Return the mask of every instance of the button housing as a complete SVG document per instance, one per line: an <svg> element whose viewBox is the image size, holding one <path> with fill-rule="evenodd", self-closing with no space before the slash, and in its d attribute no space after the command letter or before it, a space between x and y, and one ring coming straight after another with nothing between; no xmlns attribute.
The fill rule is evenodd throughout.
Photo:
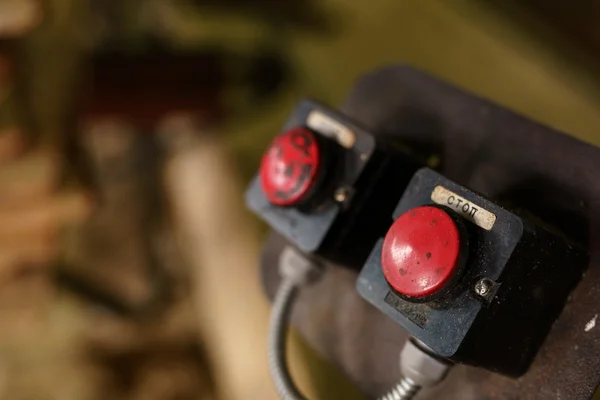
<svg viewBox="0 0 600 400"><path fill-rule="evenodd" d="M432 195L437 187L441 186L473 205L495 215L495 222L489 231L477 224L477 218L469 219L471 209L465 208L465 214L458 214L463 222L469 239L468 257L463 274L450 291L437 298L423 302L417 302L398 295L385 279L382 269L381 257L383 238L378 241L359 275L356 288L363 297L440 355L455 361L478 366L513 376L519 376L526 371L571 291L579 280L587 264L587 255L582 249L556 234L506 209L429 169L425 168L416 173L393 213L394 219L415 207L433 204ZM488 296L478 296L474 290L476 283L486 277L493 283ZM454 204L455 197L448 200Z"/></svg>
<svg viewBox="0 0 600 400"><path fill-rule="evenodd" d="M263 192L258 174L252 181L246 193L246 202L249 208L300 250L320 256L327 260L357 269L361 267L378 237L389 228L392 221L390 215L403 191L414 174L424 164L418 157L393 144L377 140L371 133L357 125L344 115L309 100L302 100L290 116L280 132L285 132L297 127L308 127L310 116L319 115L322 122L324 117L336 122L329 128L345 127L343 145L336 143L330 133L314 129L310 130L330 145L327 153L333 155L326 168L328 174L323 185L315 195L316 200L307 206L292 206L282 207L270 203ZM343 198L336 195L343 190Z"/></svg>

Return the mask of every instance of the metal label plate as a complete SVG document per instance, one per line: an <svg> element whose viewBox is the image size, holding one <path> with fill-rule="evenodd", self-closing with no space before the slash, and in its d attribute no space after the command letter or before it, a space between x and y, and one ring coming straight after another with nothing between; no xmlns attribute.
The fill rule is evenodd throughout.
<svg viewBox="0 0 600 400"><path fill-rule="evenodd" d="M496 215L451 191L439 185L436 186L431 195L431 200L438 204L446 206L452 209L460 215L484 229L490 231L494 225L496 220Z"/></svg>

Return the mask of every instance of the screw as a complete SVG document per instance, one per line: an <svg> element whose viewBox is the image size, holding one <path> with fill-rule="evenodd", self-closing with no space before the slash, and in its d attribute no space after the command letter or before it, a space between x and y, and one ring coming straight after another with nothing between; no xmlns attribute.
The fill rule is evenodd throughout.
<svg viewBox="0 0 600 400"><path fill-rule="evenodd" d="M334 198L336 202L342 203L347 200L348 195L348 191L347 189L342 187L337 189L334 194Z"/></svg>
<svg viewBox="0 0 600 400"><path fill-rule="evenodd" d="M480 296L485 297L490 294L493 284L491 280L487 278L484 278L480 280L475 284L474 289L475 293L479 295Z"/></svg>
<svg viewBox="0 0 600 400"><path fill-rule="evenodd" d="M337 188L334 193L333 197L336 202L342 204L347 204L349 201L353 193L351 188L344 186Z"/></svg>

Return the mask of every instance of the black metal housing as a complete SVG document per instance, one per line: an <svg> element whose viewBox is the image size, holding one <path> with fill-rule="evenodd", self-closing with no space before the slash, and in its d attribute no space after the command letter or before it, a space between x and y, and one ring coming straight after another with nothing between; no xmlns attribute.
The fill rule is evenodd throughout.
<svg viewBox="0 0 600 400"><path fill-rule="evenodd" d="M415 174L393 213L394 220L407 211L417 206L433 204L432 195L436 187L441 186L467 200L470 204L493 214L496 219L490 230L484 229L463 213L454 213L463 219L468 232L469 252L464 273L449 292L431 301L416 303L396 295L383 276L380 259L382 239L378 241L363 268L357 282L357 289L361 295L441 356L459 362L481 367L512 376L519 376L525 372L565 303L570 292L580 279L588 260L586 252L560 235L530 221L449 180L435 171L425 168ZM483 297L475 292L476 283L486 278L491 286L487 294ZM452 206L437 203L452 212Z"/></svg>
<svg viewBox="0 0 600 400"><path fill-rule="evenodd" d="M258 175L253 179L246 194L246 202L249 208L294 245L303 251L315 254L333 262L356 268L361 267L378 237L389 228L391 222L390 215L403 191L415 172L424 165L417 157L399 146L379 140L343 115L309 100L302 100L282 128L282 132L298 126L307 127L335 146L335 155L326 167L334 172L329 175L328 182L322 185L318 204L312 204L309 209L301 207L282 207L271 204L263 194ZM308 126L308 119L313 111L318 111L345 127L355 135L352 146L345 147L332 140L331 134ZM345 200L335 200L335 193L343 192Z"/></svg>

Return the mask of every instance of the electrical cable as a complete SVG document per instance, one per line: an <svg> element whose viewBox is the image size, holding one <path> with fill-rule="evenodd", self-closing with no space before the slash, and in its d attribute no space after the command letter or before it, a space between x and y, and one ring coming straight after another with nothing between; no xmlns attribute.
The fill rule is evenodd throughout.
<svg viewBox="0 0 600 400"><path fill-rule="evenodd" d="M268 359L270 372L277 392L282 400L307 400L295 384L288 369L286 353L286 338L293 304L301 287L315 281L322 273L322 268L291 247L286 247L280 258L279 272L283 276L274 299L270 320L268 346ZM403 377L397 385L389 392L377 400L412 400L419 392L421 388L433 386L443 380L451 366L449 362L436 356L424 349L425 345L413 339L408 339L400 354L400 365Z"/></svg>
<svg viewBox="0 0 600 400"><path fill-rule="evenodd" d="M379 400L411 400L417 395L421 388L420 386L416 384L413 380L407 377L403 377L399 383L387 394L380 398Z"/></svg>
<svg viewBox="0 0 600 400"><path fill-rule="evenodd" d="M274 299L270 320L268 351L269 368L276 390L282 400L306 400L294 383L287 366L286 347L286 339L291 308L298 291L298 287L295 283L288 280L283 280L280 284Z"/></svg>

